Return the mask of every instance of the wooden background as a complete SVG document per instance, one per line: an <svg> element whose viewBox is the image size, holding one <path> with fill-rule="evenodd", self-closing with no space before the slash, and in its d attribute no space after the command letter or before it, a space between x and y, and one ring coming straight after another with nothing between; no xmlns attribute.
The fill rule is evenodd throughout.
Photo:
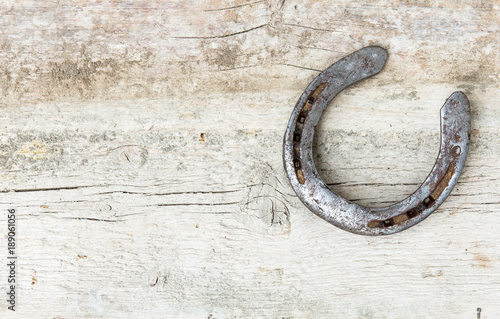
<svg viewBox="0 0 500 319"><path fill-rule="evenodd" d="M236 318L500 318L500 166L499 48L500 4L497 0L356 0L76 1L4 0L0 2L0 235L0 289L4 300L7 281L6 246L7 208L18 208L18 281L16 314L7 310L7 302L0 302L0 318ZM432 167L439 147L439 109L450 94L460 89L468 95L473 112L470 155L459 183L445 203L425 221L404 232L384 237L364 237L339 230L308 211L293 193L282 167L282 138L294 104L310 81L322 70L349 53L368 45L379 45L389 50L389 60L383 72L344 91L334 100L320 122L315 140L317 168L334 191L362 205L383 206L402 200L419 186Z"/></svg>

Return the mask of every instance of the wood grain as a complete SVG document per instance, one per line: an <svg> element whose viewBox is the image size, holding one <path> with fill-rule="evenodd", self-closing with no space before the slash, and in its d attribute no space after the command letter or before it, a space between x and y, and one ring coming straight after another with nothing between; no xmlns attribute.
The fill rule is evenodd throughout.
<svg viewBox="0 0 500 319"><path fill-rule="evenodd" d="M14 314L0 301L0 318L474 318L481 307L481 318L497 318L500 313L500 239L497 226L500 221L500 151L499 36L500 4L496 0L434 1L263 0L237 1L20 1L0 1L0 170L1 234L5 235L7 208L16 207L19 213L18 309ZM401 200L413 192L432 168L439 146L439 110L450 93L462 89L470 99L472 111L472 143L465 170L450 198L424 222L399 234L383 237L360 237L335 228L308 211L294 195L282 167L282 140L291 110L305 87L319 72L348 53L368 45L381 45L390 51L385 71L340 93L323 116L316 135L316 166L333 190L361 205L382 206ZM6 287L6 267L0 267L0 291Z"/></svg>

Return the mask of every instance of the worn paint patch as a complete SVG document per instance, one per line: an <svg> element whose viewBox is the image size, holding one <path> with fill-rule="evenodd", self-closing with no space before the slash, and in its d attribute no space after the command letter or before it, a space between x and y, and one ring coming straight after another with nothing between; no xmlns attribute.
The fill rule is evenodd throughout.
<svg viewBox="0 0 500 319"><path fill-rule="evenodd" d="M490 268L491 266L491 259L487 256L484 254L480 252L476 253L473 253L475 262L473 265L477 267L486 268Z"/></svg>
<svg viewBox="0 0 500 319"><path fill-rule="evenodd" d="M42 142L35 140L34 141L30 141L25 143L21 145L19 151L16 152L16 154L19 154L29 158L36 159L41 159L47 156L48 156L47 151L47 145Z"/></svg>

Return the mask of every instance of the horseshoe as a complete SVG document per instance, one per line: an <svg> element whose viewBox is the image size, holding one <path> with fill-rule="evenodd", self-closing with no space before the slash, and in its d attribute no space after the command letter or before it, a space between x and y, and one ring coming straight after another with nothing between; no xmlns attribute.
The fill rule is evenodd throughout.
<svg viewBox="0 0 500 319"><path fill-rule="evenodd" d="M349 85L379 73L385 64L388 55L385 49L375 46L370 46L350 54L329 67L318 75L309 85L299 99L291 115L284 138L283 156L285 169L292 187L299 198L311 211L337 227L353 233L365 235L388 235L404 230L418 223L427 217L442 204L455 186L464 166L468 152L471 128L469 102L464 92L455 92L447 100L441 109L441 142L439 154L431 171L421 186L411 195L400 202L390 206L381 208L364 207L351 202L335 193L322 181L314 165L312 147L315 128L323 112L335 96Z"/></svg>

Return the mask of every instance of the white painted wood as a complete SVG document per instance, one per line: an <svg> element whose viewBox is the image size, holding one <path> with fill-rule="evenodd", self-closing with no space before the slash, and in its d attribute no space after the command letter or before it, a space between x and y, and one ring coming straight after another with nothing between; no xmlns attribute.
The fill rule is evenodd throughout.
<svg viewBox="0 0 500 319"><path fill-rule="evenodd" d="M475 318L477 308L482 308L481 318L498 318L500 312L499 159L499 3L493 0L441 1L307 1L303 0L235 1L72 1L46 2L41 1L3 1L0 7L0 166L1 235L6 233L6 208L17 207L19 232L18 307L15 315L0 301L1 318ZM390 58L383 72L342 92L325 113L317 131L317 168L335 191L359 204L380 206L399 201L416 189L430 171L439 147L439 109L452 91L463 90L471 100L473 128L470 154L462 177L449 199L425 221L401 233L384 237L362 237L339 230L308 211L293 194L282 168L282 139L293 104L317 73L350 52L373 43L389 49ZM0 267L0 290L4 295L7 268ZM6 248L2 248L1 265L5 264Z"/></svg>

